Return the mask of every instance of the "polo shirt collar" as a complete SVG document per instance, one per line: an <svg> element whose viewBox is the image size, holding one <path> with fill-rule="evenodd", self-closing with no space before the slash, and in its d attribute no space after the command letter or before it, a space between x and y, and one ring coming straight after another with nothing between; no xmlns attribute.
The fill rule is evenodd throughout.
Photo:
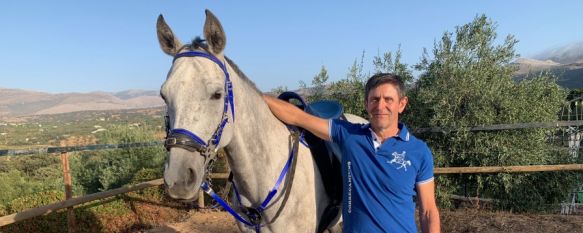
<svg viewBox="0 0 583 233"><path fill-rule="evenodd" d="M410 140L410 134L407 128L403 123L399 122L398 125L399 131L398 135L394 136L394 137L406 142ZM371 135L373 139L373 141L379 142L380 145L380 140L371 128L370 123L366 125L371 133Z"/></svg>
<svg viewBox="0 0 583 233"><path fill-rule="evenodd" d="M407 128L403 123L399 122L398 125L398 126L400 130L399 135L398 133L397 137L404 141L409 141L410 139L410 134Z"/></svg>

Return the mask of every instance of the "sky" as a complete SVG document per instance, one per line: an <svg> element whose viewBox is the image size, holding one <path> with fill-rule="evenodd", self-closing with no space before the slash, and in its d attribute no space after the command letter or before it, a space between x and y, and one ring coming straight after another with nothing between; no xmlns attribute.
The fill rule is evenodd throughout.
<svg viewBox="0 0 583 233"><path fill-rule="evenodd" d="M514 1L494 0L484 1L313 1L214 1L148 0L53 1L2 0L0 7L0 87L56 93L105 91L114 92L131 89L158 90L166 78L172 59L161 51L156 34L156 19L160 13L180 40L186 43L197 36L202 36L205 9L211 10L221 22L227 37L226 53L263 92L281 86L291 89L298 88L300 80L308 84L323 66L327 68L331 82L345 78L350 66L364 54L365 71L372 71L372 57L388 51L395 51L401 45L403 63L413 65L418 62L425 47L431 52L435 41L440 39L445 31L454 32L456 27L471 22L477 15L484 14L497 24L499 42L510 33L520 41L514 48L521 57L532 57L545 50L583 41L583 1Z"/></svg>

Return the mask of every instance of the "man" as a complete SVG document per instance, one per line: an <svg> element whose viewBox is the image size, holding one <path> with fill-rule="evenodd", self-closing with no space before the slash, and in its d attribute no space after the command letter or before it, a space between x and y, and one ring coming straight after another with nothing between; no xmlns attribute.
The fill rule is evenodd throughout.
<svg viewBox="0 0 583 233"><path fill-rule="evenodd" d="M342 161L343 196L343 232L417 232L415 221L415 204L412 197L417 195L420 223L422 232L440 232L439 214L435 201L432 154L426 144L409 133L405 125L398 121L399 115L405 108L408 102L405 92L404 85L399 76L384 73L372 76L367 82L365 89L365 106L368 113L370 124L354 124L340 120L325 120L303 112L293 105L269 96L263 96L266 102L276 117L286 123L304 128L321 138L338 144L343 154Z"/></svg>

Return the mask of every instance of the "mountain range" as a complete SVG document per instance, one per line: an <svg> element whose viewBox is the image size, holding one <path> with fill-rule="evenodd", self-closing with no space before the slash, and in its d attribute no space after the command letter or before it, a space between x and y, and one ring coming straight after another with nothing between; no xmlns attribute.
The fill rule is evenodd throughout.
<svg viewBox="0 0 583 233"><path fill-rule="evenodd" d="M530 58L521 58L516 60L514 64L518 65L519 69L516 74L516 79L519 80L538 73L542 71L548 71L558 77L557 84L565 88L574 89L579 89L583 88L583 41L581 41L563 46L546 50Z"/></svg>
<svg viewBox="0 0 583 233"><path fill-rule="evenodd" d="M130 90L112 93L108 92L73 93L52 94L43 92L4 88L0 87L0 118L61 113L95 110L116 110L125 109L148 108L164 106L164 102L159 95L158 91L140 90ZM556 48L547 50L530 58L519 58L513 64L518 66L519 70L514 74L517 80L523 79L546 70L554 74L558 77L557 83L565 88L574 89L583 88L583 41ZM306 90L297 90L301 92Z"/></svg>
<svg viewBox="0 0 583 233"><path fill-rule="evenodd" d="M519 69L515 74L515 79L520 80L539 73L543 71L547 71L553 74L557 77L557 84L565 88L574 89L579 89L583 88L583 60L577 62L564 64L551 60L541 60L521 58L515 61L514 64L518 65Z"/></svg>
<svg viewBox="0 0 583 233"><path fill-rule="evenodd" d="M35 115L52 114L93 110L112 110L125 109L146 108L163 106L164 103L157 91L134 90L130 90L112 93L104 92L76 93L70 93L54 94L43 92L3 88L0 87L0 117L9 117Z"/></svg>

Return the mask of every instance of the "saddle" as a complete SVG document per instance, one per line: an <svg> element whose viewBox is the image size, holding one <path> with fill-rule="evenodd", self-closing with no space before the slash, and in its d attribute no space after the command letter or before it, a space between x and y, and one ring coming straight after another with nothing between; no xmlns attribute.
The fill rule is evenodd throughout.
<svg viewBox="0 0 583 233"><path fill-rule="evenodd" d="M341 211L342 195L341 156L341 152L339 148L336 144L323 140L314 135L308 131L302 129L305 141L309 147L313 157L320 172L325 189L327 195L331 201L324 211L321 217L317 232L322 232L337 218ZM283 92L278 98L291 103L308 113L326 119L345 119L343 115L343 108L337 101L323 100L306 104L302 98L296 92Z"/></svg>

